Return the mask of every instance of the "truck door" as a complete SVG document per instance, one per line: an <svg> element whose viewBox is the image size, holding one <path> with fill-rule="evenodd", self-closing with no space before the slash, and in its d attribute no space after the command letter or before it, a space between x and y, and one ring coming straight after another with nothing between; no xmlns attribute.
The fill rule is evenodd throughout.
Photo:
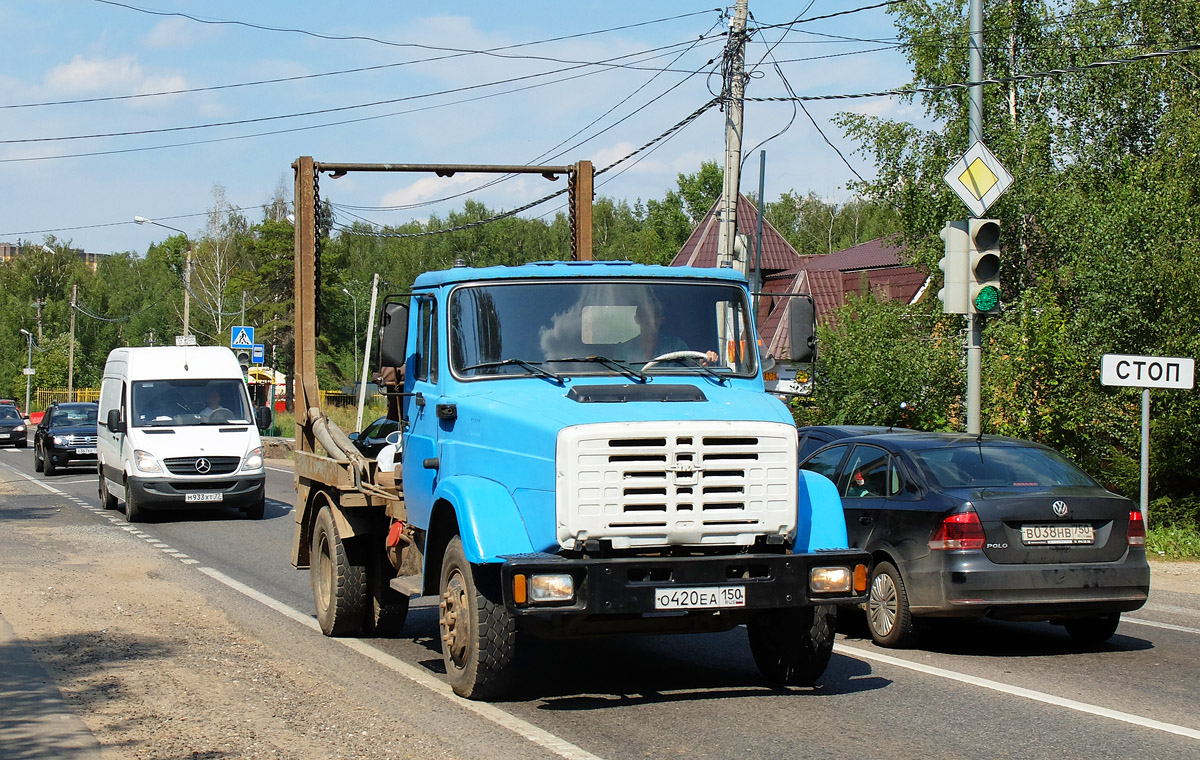
<svg viewBox="0 0 1200 760"><path fill-rule="evenodd" d="M438 441L440 429L436 408L441 395L439 376L439 329L437 317L437 301L431 297L415 298L416 303L409 331L413 348L409 355L409 365L406 370L406 390L412 394L403 398L403 416L407 423L404 434L402 467L404 493L409 522L422 529L428 529L433 504L432 495L438 479ZM407 380L412 377L410 388Z"/></svg>

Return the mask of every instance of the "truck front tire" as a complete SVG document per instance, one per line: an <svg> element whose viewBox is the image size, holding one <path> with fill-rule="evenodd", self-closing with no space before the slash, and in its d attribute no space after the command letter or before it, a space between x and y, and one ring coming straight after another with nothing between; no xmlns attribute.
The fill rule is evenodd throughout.
<svg viewBox="0 0 1200 760"><path fill-rule="evenodd" d="M769 610L756 615L747 622L748 637L751 653L762 676L772 683L805 686L814 684L825 671L831 658L836 628L836 608L819 604L818 606Z"/></svg>
<svg viewBox="0 0 1200 760"><path fill-rule="evenodd" d="M444 554L440 579L439 626L444 664L453 691L464 698L487 699L498 696L508 687L513 675L516 644L516 624L501 598L498 573L477 576L475 568L466 560L460 537L455 536L448 545Z"/></svg>
<svg viewBox="0 0 1200 760"><path fill-rule="evenodd" d="M331 508L327 505L320 507L313 529L310 562L310 576L314 595L317 619L323 633L328 636L343 636L357 632L362 625L366 596L366 568L341 539L337 531Z"/></svg>

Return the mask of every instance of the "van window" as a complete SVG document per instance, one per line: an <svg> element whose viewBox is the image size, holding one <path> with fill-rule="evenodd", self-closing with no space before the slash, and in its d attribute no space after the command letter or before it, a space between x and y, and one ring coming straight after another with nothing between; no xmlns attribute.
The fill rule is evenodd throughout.
<svg viewBox="0 0 1200 760"><path fill-rule="evenodd" d="M169 426L187 426L213 424L250 424L252 419L243 381L236 379L206 379L202 380L170 380L136 381L131 384L132 408L130 423L133 427Z"/></svg>

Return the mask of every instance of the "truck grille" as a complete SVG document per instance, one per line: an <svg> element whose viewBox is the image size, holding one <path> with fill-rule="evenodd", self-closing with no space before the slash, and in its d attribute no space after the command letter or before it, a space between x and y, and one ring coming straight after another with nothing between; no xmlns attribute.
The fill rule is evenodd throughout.
<svg viewBox="0 0 1200 760"><path fill-rule="evenodd" d="M169 472L176 475L218 475L231 474L237 470L241 461L240 457L189 457L167 458L164 462ZM200 461L207 462L207 467Z"/></svg>
<svg viewBox="0 0 1200 760"><path fill-rule="evenodd" d="M797 450L795 427L784 423L689 421L679 422L608 423L567 428L560 432L557 449L557 523L559 544L569 548L586 539L606 540L616 549L673 545L751 545L759 536L790 533L796 524Z"/></svg>

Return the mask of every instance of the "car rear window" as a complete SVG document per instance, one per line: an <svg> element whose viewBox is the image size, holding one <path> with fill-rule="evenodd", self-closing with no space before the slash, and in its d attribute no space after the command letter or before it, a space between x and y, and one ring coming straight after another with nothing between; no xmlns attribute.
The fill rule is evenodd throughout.
<svg viewBox="0 0 1200 760"><path fill-rule="evenodd" d="M7 406L0 406L0 419L21 419L15 408Z"/></svg>
<svg viewBox="0 0 1200 760"><path fill-rule="evenodd" d="M914 450L911 455L934 482L942 488L1024 487L1099 486L1094 480L1064 457L1051 450L1033 447L985 446Z"/></svg>

